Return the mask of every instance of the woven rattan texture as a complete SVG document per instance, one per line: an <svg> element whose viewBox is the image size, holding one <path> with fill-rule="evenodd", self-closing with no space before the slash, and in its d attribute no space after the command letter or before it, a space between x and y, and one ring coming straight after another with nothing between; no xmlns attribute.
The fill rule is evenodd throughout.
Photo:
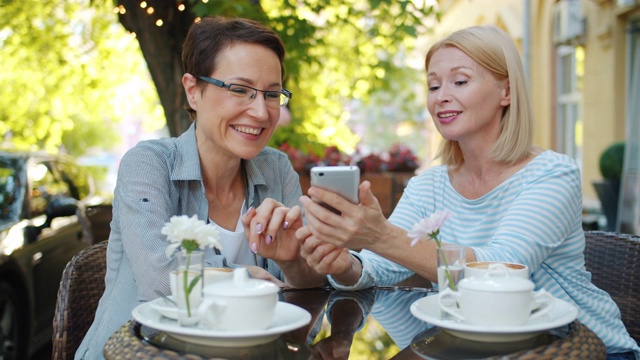
<svg viewBox="0 0 640 360"><path fill-rule="evenodd" d="M141 341L140 330L140 324L132 320L123 326L108 339L104 349L105 360L149 359L158 360L168 359L203 360L203 357L196 355L184 355L174 351L165 349L161 349L153 345L145 343Z"/></svg>
<svg viewBox="0 0 640 360"><path fill-rule="evenodd" d="M588 231L585 234L586 241L585 258L586 268L592 275L592 282L600 288L609 293L620 309L622 316L622 320L631 336L640 343L640 296L640 237L632 235L612 232Z"/></svg>
<svg viewBox="0 0 640 360"><path fill-rule="evenodd" d="M548 345L542 346L529 350L523 351L506 356L491 358L492 359L527 360L583 360L594 359L592 360L606 359L606 348L602 341L589 329L577 320L570 325L568 335Z"/></svg>
<svg viewBox="0 0 640 360"><path fill-rule="evenodd" d="M577 320L569 325L569 331L567 335L551 344L524 351L518 352L511 355L493 358L492 359L521 360L536 359L547 360L585 360L592 359L597 360L606 358L606 348L598 336ZM141 359L202 360L206 358L196 355L186 355L171 350L161 349L141 341L140 324L132 319L109 338L105 346L104 353L107 360Z"/></svg>
<svg viewBox="0 0 640 360"><path fill-rule="evenodd" d="M104 280L106 269L106 258L107 240L86 248L75 255L67 265L63 273L57 297L56 309L53 324L53 347L52 360L73 359L77 349L93 321L98 303L105 287Z"/></svg>

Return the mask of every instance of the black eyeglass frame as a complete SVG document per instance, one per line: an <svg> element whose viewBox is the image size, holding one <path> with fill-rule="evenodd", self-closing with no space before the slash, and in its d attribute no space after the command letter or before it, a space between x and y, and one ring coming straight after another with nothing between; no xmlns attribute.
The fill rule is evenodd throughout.
<svg viewBox="0 0 640 360"><path fill-rule="evenodd" d="M232 86L239 86L251 89L257 92L263 92L263 98L267 101L267 93L278 93L284 95L287 100L279 107L283 107L287 105L289 100L292 98L292 92L286 89L276 90L263 90L257 89L253 87L242 84L235 84L233 83L227 84L221 80L205 76L196 76L200 79L204 81L220 88L226 89L230 91ZM256 98L254 98L250 100L252 101Z"/></svg>

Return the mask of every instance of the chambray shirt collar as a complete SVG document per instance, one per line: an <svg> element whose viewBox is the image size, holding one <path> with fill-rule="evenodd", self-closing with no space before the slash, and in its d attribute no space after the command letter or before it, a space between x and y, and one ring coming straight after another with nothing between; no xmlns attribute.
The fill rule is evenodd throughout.
<svg viewBox="0 0 640 360"><path fill-rule="evenodd" d="M197 147L197 143L195 137L195 120L187 130L176 139L176 154L173 169L170 176L171 180L202 180L199 155Z"/></svg>
<svg viewBox="0 0 640 360"><path fill-rule="evenodd" d="M195 134L196 122L194 121L184 133L178 137L176 142L177 152L173 170L171 174L171 180L202 180L199 156ZM249 198L253 198L255 187L261 185L267 185L265 175L255 159L261 156L260 153L256 158L250 159L246 161L246 168L249 185Z"/></svg>

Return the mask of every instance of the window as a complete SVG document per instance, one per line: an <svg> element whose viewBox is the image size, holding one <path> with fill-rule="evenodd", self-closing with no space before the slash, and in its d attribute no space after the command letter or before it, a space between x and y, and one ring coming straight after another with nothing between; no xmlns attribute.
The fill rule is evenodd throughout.
<svg viewBox="0 0 640 360"><path fill-rule="evenodd" d="M575 158L578 164L582 165L582 116L581 112L582 104L582 97L581 93L582 87L584 55L584 50L582 46L574 46L562 45L557 47L557 70L558 72L557 95L556 149L560 152L564 153Z"/></svg>
<svg viewBox="0 0 640 360"><path fill-rule="evenodd" d="M626 73L627 85L626 90L627 94L626 99L626 139L623 175L621 187L620 202L618 210L618 228L621 232L640 235L640 142L638 137L640 133L640 89L640 19L636 19L630 23L628 30L627 64Z"/></svg>
<svg viewBox="0 0 640 360"><path fill-rule="evenodd" d="M92 190L90 178L86 169L80 166L64 161L60 161L56 165L62 181L66 183L69 188L70 196L78 200L85 198L91 194Z"/></svg>
<svg viewBox="0 0 640 360"><path fill-rule="evenodd" d="M584 61L584 18L580 0L560 0L553 5L553 41L556 46L556 87L557 101L555 150L573 157L580 166L582 166L582 98L581 94L584 69L583 65Z"/></svg>
<svg viewBox="0 0 640 360"><path fill-rule="evenodd" d="M30 214L32 218L46 213L47 206L53 198L60 195L71 196L71 192L68 184L59 180L55 173L55 169L51 161L43 161L30 164L28 170L31 181L31 191L29 205Z"/></svg>

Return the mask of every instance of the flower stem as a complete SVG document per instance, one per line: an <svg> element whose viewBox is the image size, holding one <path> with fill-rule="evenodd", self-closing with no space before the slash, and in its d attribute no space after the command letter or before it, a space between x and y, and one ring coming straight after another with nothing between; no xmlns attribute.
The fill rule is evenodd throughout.
<svg viewBox="0 0 640 360"><path fill-rule="evenodd" d="M457 291L457 289L455 283L454 283L450 273L446 257L444 252L441 247L439 242L437 242L437 247L439 252L441 256L439 257L441 258L445 268L444 271L445 271L445 275L447 279L449 286L453 291ZM443 284L438 284L441 285Z"/></svg>
<svg viewBox="0 0 640 360"><path fill-rule="evenodd" d="M190 257L190 252L187 252L185 263L185 271L183 271L183 286L185 295L185 299L187 308L187 313L188 317L191 317L190 302L190 295L191 289L189 285L188 278L189 269L191 256Z"/></svg>

